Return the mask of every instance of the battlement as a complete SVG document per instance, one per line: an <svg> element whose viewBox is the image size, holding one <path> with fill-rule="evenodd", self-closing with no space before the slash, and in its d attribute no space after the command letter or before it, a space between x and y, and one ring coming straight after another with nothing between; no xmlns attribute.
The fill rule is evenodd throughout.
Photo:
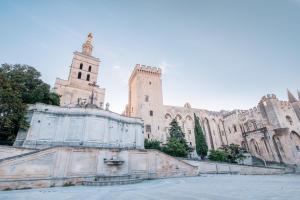
<svg viewBox="0 0 300 200"><path fill-rule="evenodd" d="M273 99L277 100L277 98L275 94L268 94L264 96L263 96L260 102L267 101L265 100Z"/></svg>
<svg viewBox="0 0 300 200"><path fill-rule="evenodd" d="M140 64L136 64L136 65L133 71L129 80L130 82L136 74L140 73L144 73L154 75L158 75L160 77L162 72L160 68L156 67L148 66Z"/></svg>
<svg viewBox="0 0 300 200"><path fill-rule="evenodd" d="M149 66L138 64L136 64L134 71L136 70L141 72L145 72L154 73L161 74L161 69L156 67Z"/></svg>

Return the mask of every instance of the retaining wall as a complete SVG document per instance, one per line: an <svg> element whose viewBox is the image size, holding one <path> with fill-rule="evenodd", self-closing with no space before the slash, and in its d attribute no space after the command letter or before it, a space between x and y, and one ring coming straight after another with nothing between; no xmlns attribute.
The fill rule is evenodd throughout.
<svg viewBox="0 0 300 200"><path fill-rule="evenodd" d="M232 174L253 175L269 175L282 174L286 173L284 168L262 167L254 166L242 165L232 164L222 163L212 162L202 161L184 160L185 162L197 167L197 173L200 174Z"/></svg>
<svg viewBox="0 0 300 200"><path fill-rule="evenodd" d="M184 176L193 176L197 175L197 167L177 159L155 150L128 150L112 149L77 147L53 147L48 149L40 150L4 159L0 161L0 189L13 189L56 186L61 186L66 183L79 184L83 181L89 181L98 176L114 176L129 175L145 179L151 178L177 177ZM110 165L105 162L113 158L124 162L119 165Z"/></svg>

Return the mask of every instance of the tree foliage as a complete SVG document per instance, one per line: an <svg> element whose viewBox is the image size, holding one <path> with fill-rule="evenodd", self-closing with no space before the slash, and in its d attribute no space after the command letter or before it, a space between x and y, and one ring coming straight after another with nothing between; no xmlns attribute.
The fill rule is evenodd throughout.
<svg viewBox="0 0 300 200"><path fill-rule="evenodd" d="M145 139L144 145L145 149L154 149L161 150L160 141L156 140L151 140Z"/></svg>
<svg viewBox="0 0 300 200"><path fill-rule="evenodd" d="M215 161L223 162L236 163L242 160L246 157L243 155L244 151L239 145L235 144L231 144L228 146L229 145L224 145L220 148L217 150L211 150L209 155L209 159Z"/></svg>
<svg viewBox="0 0 300 200"><path fill-rule="evenodd" d="M195 138L196 146L196 150L197 154L201 157L202 160L207 154L208 150L208 148L205 137L203 133L203 131L200 125L199 118L194 113L195 129L194 127Z"/></svg>
<svg viewBox="0 0 300 200"><path fill-rule="evenodd" d="M57 94L50 92L50 86L44 82L40 79L41 75L36 69L30 66L26 65L22 65L16 64L17 65L2 64L0 68L0 139L2 142L5 141L9 143L13 142L17 134L19 128L27 128L28 124L26 123L25 116L27 104L33 104L38 102L55 105L59 105L59 97Z"/></svg>
<svg viewBox="0 0 300 200"><path fill-rule="evenodd" d="M175 119L173 119L170 124L170 126L169 131L170 137L167 142L167 143L162 149L162 151L172 156L181 157L183 157L187 156L188 152L190 149L186 142L184 135L180 127Z"/></svg>
<svg viewBox="0 0 300 200"><path fill-rule="evenodd" d="M178 140L178 139L170 137L167 143L162 149L163 152L169 155L177 157L186 157L188 153L188 152L184 144Z"/></svg>
<svg viewBox="0 0 300 200"><path fill-rule="evenodd" d="M209 159L209 160L221 162L228 162L228 155L229 157L228 153L220 149L216 149L218 150L210 150Z"/></svg>

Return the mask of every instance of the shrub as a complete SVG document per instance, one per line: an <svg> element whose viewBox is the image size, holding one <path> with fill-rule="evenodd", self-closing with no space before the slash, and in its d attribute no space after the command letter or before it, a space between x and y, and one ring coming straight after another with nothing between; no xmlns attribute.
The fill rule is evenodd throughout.
<svg viewBox="0 0 300 200"><path fill-rule="evenodd" d="M67 182L63 184L63 187L75 186L75 184L71 182Z"/></svg>
<svg viewBox="0 0 300 200"><path fill-rule="evenodd" d="M228 156L227 152L226 152L222 150L218 149L219 150L211 150L208 158L210 159L208 160L223 162L228 162Z"/></svg>
<svg viewBox="0 0 300 200"><path fill-rule="evenodd" d="M244 151L239 145L233 144L228 145L224 145L220 148L217 150L211 150L210 152L209 159L213 161L226 162L233 163L237 163L237 161L240 161L244 159L245 157L243 154Z"/></svg>
<svg viewBox="0 0 300 200"><path fill-rule="evenodd" d="M161 150L160 141L156 140L151 140L145 139L144 145L145 149L154 149Z"/></svg>
<svg viewBox="0 0 300 200"><path fill-rule="evenodd" d="M167 143L162 149L163 152L169 155L177 157L186 157L188 152L187 151L185 146L182 142L175 138L173 138L171 137L168 141Z"/></svg>

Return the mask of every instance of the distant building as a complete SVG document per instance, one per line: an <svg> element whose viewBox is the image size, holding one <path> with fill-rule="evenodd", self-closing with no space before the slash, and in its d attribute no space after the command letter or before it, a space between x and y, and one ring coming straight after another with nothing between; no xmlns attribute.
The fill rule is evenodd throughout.
<svg viewBox="0 0 300 200"><path fill-rule="evenodd" d="M137 64L134 69L129 80L129 92L128 103L125 110L125 115L132 117L141 117L144 121L144 136L148 139L156 139L165 144L169 136L168 130L171 119L176 119L185 134L187 142L193 147L195 147L194 125L194 113L199 117L201 125L204 131L209 149L217 149L223 145L227 145L233 143L241 146L255 156L265 161L286 163L293 164L300 164L300 95L298 91L299 99L297 99L288 91L289 101L279 101L275 95L267 95L262 98L257 107L249 110L235 110L231 112L223 111L219 112L215 112L202 109L192 108L190 104L186 103L183 107L164 105L163 101L161 69L153 67Z"/></svg>

